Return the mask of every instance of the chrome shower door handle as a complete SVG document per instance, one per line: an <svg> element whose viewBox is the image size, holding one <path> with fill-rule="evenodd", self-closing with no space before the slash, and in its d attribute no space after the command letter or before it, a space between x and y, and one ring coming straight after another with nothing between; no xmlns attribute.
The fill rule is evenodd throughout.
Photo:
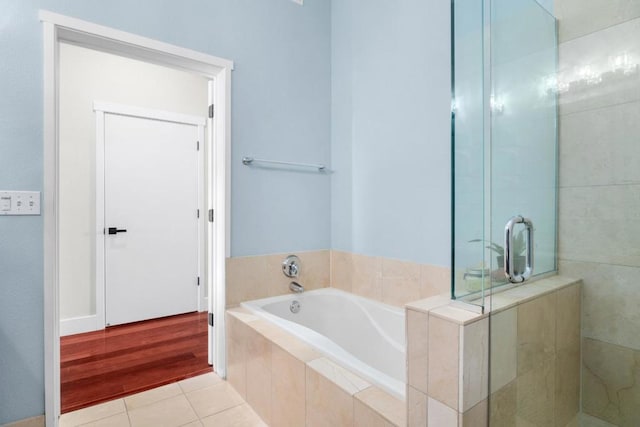
<svg viewBox="0 0 640 427"><path fill-rule="evenodd" d="M506 278L512 283L522 283L531 277L534 267L533 248L533 225L532 221L519 215L512 218L508 221L505 227L505 245L504 268ZM516 224L524 224L526 232L526 263L525 270L519 274L515 274L515 258L513 240L513 232Z"/></svg>

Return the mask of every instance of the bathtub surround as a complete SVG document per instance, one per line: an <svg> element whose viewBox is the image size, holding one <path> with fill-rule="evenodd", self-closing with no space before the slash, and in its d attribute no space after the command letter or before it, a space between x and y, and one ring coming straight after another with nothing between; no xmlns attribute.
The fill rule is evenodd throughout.
<svg viewBox="0 0 640 427"><path fill-rule="evenodd" d="M283 426L377 426L386 427L406 425L404 403L347 370L337 365L306 344L274 325L261 319L241 307L227 310L228 364L228 381L268 425L276 427Z"/></svg>
<svg viewBox="0 0 640 427"><path fill-rule="evenodd" d="M561 274L584 278L582 384L582 411L602 422L617 426L640 425L640 326L638 280L640 273L640 224L637 217L638 205L640 151L638 143L640 104L640 74L637 63L640 53L640 2L633 1L583 2L571 0L555 0L555 13L559 19L559 81L580 80L578 72L586 68L596 75L597 84L574 85L560 95L560 109L559 270Z"/></svg>
<svg viewBox="0 0 640 427"><path fill-rule="evenodd" d="M285 258L293 252L256 256L226 258L226 301L227 307L237 306L241 302L291 293L289 286L292 281L297 281L306 291L330 286L330 251L324 251L296 252L295 253L301 260L299 276L294 279L287 277L283 274L281 265Z"/></svg>
<svg viewBox="0 0 640 427"><path fill-rule="evenodd" d="M438 266L332 250L294 252L254 256L226 258L226 277L227 307L237 306L241 302L290 293L289 284L293 280L301 284L307 291L329 286L382 302L400 307L409 302L450 292L450 269ZM290 254L297 254L301 260L300 276L294 280L282 274L281 263Z"/></svg>
<svg viewBox="0 0 640 427"><path fill-rule="evenodd" d="M408 304L406 310L408 346L407 351L408 376L407 393L407 415L410 426L485 426L490 410L491 422L497 425L553 425L562 427L574 425L579 408L580 309L580 281L555 276L500 292L491 297L493 306L490 315L481 315L459 309L445 297L434 297ZM489 334L497 337L492 348L489 362Z"/></svg>
<svg viewBox="0 0 640 427"><path fill-rule="evenodd" d="M450 293L450 268L427 264L422 264L383 257L370 256L335 250L331 250L331 278L330 282L332 287L389 304L401 307L410 302L438 295Z"/></svg>

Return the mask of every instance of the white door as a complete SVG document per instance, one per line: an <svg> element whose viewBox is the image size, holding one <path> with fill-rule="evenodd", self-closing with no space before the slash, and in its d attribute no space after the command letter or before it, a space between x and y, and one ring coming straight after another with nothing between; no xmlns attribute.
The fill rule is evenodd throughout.
<svg viewBox="0 0 640 427"><path fill-rule="evenodd" d="M112 114L104 114L104 161L105 287L105 319L108 326L194 311L197 309L199 264L198 210L198 126L152 119Z"/></svg>

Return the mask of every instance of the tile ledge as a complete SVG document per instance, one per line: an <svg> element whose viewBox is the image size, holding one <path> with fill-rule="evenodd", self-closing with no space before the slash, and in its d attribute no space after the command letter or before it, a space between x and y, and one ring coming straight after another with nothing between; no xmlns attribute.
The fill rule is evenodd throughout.
<svg viewBox="0 0 640 427"><path fill-rule="evenodd" d="M404 305L405 309L426 313L428 314L431 311L440 307L446 306L450 304L451 300L449 294L445 293L427 298L410 302Z"/></svg>

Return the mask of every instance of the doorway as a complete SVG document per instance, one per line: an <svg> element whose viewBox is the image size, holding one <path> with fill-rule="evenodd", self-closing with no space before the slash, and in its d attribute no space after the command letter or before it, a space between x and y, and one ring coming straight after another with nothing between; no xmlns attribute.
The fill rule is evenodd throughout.
<svg viewBox="0 0 640 427"><path fill-rule="evenodd" d="M45 185L44 204L45 234L45 346L45 396L47 425L56 425L60 410L60 265L60 239L62 235L60 227L60 175L62 168L59 162L61 126L59 120L60 105L59 92L60 87L59 58L61 43L67 43L136 60L197 74L210 80L208 95L209 103L214 106L207 109L216 114L207 118L207 131L211 145L207 152L207 160L213 166L208 169L206 198L204 196L202 211L193 213L216 220L205 224L209 238L207 242L209 268L206 275L199 280L208 290L209 331L208 335L209 362L215 364L219 375L224 376L224 316L215 316L216 311L222 315L224 307L224 260L228 253L228 169L230 72L233 64L229 61L71 18L43 11L39 14L44 26L45 126ZM96 293L96 308L101 304ZM197 275L192 281L197 285ZM123 233L116 233L117 238Z"/></svg>

